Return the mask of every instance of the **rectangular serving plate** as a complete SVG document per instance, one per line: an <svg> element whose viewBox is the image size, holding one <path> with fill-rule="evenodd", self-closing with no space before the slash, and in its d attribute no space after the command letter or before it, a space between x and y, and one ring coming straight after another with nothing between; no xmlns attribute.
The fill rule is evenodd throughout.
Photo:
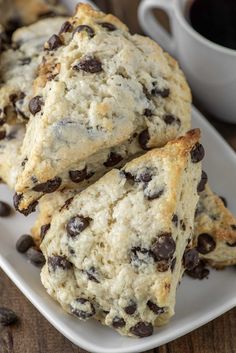
<svg viewBox="0 0 236 353"><path fill-rule="evenodd" d="M155 330L153 336L142 339L129 338L121 336L109 328L104 326L93 320L82 322L61 310L59 305L48 296L40 281L40 271L28 262L25 256L15 252L15 242L22 233L28 233L35 220L35 215L25 217L16 213L10 218L0 220L0 266L22 292L52 325L73 343L91 352L98 353L136 353L145 351L169 342L201 326L232 308L236 305L236 294L235 268L229 268L223 271L216 271L212 270L208 280L199 281L188 278L184 278L177 292L176 314L168 325ZM236 190L235 186L236 174L236 154L216 131L194 107L192 113L193 127L199 127L202 131L202 141L206 150L206 156L204 162L204 168L208 174L211 186L215 192L226 197L230 209L236 215ZM6 186L0 185L0 192L1 200L12 203L12 194ZM72 0L64 1L72 12L77 1Z"/></svg>

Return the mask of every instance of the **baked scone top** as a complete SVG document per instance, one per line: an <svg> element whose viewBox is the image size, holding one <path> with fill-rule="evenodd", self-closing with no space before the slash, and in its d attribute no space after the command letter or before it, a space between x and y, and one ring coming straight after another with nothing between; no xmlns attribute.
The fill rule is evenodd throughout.
<svg viewBox="0 0 236 353"><path fill-rule="evenodd" d="M176 286L182 275L182 260L185 266L189 266L190 253L183 259L184 251L192 236L195 207L198 199L197 188L201 178L201 161L203 157L202 148L198 143L199 131L191 131L187 136L168 144L163 149L155 149L128 163L122 170L114 169L108 173L97 182L67 201L64 206L54 215L41 246L47 262L42 272L42 281L48 292L69 312L83 320L94 316L105 324L113 327L123 334L143 337L152 334L153 325L160 325L168 321L174 312Z"/></svg>
<svg viewBox="0 0 236 353"><path fill-rule="evenodd" d="M135 135L144 149L151 147L164 145L168 141L184 132L190 127L190 92L183 75L175 61L162 51L160 47L150 39L137 35L131 35L124 24L114 17L94 10L88 5L82 4L77 7L76 14L62 26L60 33L52 36L45 45L45 54L40 71L39 77L36 79L34 97L30 103L32 115L31 120L28 126L22 152L22 159L29 159L19 177L16 190L21 193L33 187L31 176L40 183L46 182L69 169L70 166L82 161L102 149L120 144L130 139Z"/></svg>

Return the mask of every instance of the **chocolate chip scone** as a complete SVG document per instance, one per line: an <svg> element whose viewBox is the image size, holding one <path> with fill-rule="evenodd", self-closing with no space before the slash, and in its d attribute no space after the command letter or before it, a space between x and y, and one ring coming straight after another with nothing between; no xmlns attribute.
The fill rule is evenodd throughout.
<svg viewBox="0 0 236 353"><path fill-rule="evenodd" d="M0 179L6 183L11 189L14 189L21 161L20 155L20 151L25 133L25 124L9 125L5 124L4 129L0 131Z"/></svg>
<svg viewBox="0 0 236 353"><path fill-rule="evenodd" d="M174 313L176 288L182 274L182 264L189 268L192 264L191 249L184 253L185 249L193 234L194 214L198 198L197 187L201 177L201 161L204 155L203 147L198 142L200 134L199 130L192 130L185 136L169 143L161 149L155 149L130 162L121 170L113 169L98 181L71 199L55 214L42 242L41 248L46 258L46 264L42 271L42 281L49 294L61 304L64 309L78 318L84 320L94 317L104 324L112 327L122 334L143 337L151 335L154 327L166 323Z"/></svg>
<svg viewBox="0 0 236 353"><path fill-rule="evenodd" d="M211 191L208 184L205 189L201 194L196 211L195 222L194 241L196 248L200 254L201 258L206 261L212 266L217 268L221 268L225 266L236 264L236 217L226 208L222 199Z"/></svg>
<svg viewBox="0 0 236 353"><path fill-rule="evenodd" d="M13 35L12 40L12 48L9 49L3 52L0 57L0 123L1 125L7 122L15 121L15 119L28 120L30 115L29 108L28 109L29 102L32 97L32 88L33 82L37 74L39 64L42 60L44 44L49 35L60 28L65 19L64 17L57 17L57 18L41 20L34 24L17 30Z"/></svg>
<svg viewBox="0 0 236 353"><path fill-rule="evenodd" d="M0 0L0 22L6 29L7 33L9 36L18 28L26 25L30 25L40 19L47 17L53 17L63 15L67 15L67 11L63 5L59 1L49 0Z"/></svg>
<svg viewBox="0 0 236 353"><path fill-rule="evenodd" d="M76 15L65 22L59 33L52 36L45 45L46 53L35 86L35 95L29 104L32 117L28 126L22 152L22 159L28 160L19 176L16 188L15 206L20 212L27 213L34 208L36 202L43 194L67 187L74 187L74 176L90 169L90 173L95 173L99 169L105 173L107 165L115 165L123 158L123 165L126 160L119 152L112 150L118 148L126 151L129 157L148 148L162 145L189 129L190 125L190 108L191 98L189 89L184 77L175 61L150 39L137 35L131 35L124 24L114 17L94 10L88 5L82 4L77 7ZM97 167L102 152L108 158Z"/></svg>

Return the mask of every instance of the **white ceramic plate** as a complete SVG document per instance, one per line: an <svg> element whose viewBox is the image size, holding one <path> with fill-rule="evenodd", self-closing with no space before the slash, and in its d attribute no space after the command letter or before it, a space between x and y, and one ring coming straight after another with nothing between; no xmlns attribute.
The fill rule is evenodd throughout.
<svg viewBox="0 0 236 353"><path fill-rule="evenodd" d="M184 278L178 290L177 297L176 314L167 326L157 329L151 337L140 339L122 337L112 330L92 320L85 322L81 322L77 319L63 312L59 306L49 297L40 283L39 270L27 262L25 256L16 252L15 243L19 235L28 232L33 223L35 214L26 218L18 213L10 218L0 220L0 265L16 285L42 314L65 336L75 344L91 352L102 353L138 353L156 347L172 340L206 323L230 309L236 305L236 269L232 268L222 271L211 271L208 280L199 281L188 278ZM227 198L231 210L236 214L236 190L235 186L236 168L236 154L226 143L207 121L203 118L197 110L193 108L193 126L201 128L202 132L202 140L206 150L205 167L209 177L213 190ZM0 185L0 199L9 203L12 199L12 194L5 186Z"/></svg>
<svg viewBox="0 0 236 353"><path fill-rule="evenodd" d="M0 220L0 266L37 309L65 336L75 344L91 352L100 353L138 353L161 345L187 333L192 330L206 323L230 309L236 305L236 286L235 275L236 269L231 268L224 271L211 271L209 279L201 281L184 278L178 290L177 296L176 315L167 326L156 330L153 336L142 339L138 339L122 337L112 330L92 320L85 323L63 312L59 306L49 297L40 283L39 270L27 262L25 256L15 252L15 242L21 234L29 232L35 218L35 214L26 218L18 213L10 218ZM200 127L203 133L202 140L206 150L205 167L214 190L227 198L231 210L236 214L236 190L235 186L236 168L236 154L205 119L193 107L193 127ZM12 202L12 194L6 187L0 185L0 199L8 202ZM63 0L73 10L76 0Z"/></svg>

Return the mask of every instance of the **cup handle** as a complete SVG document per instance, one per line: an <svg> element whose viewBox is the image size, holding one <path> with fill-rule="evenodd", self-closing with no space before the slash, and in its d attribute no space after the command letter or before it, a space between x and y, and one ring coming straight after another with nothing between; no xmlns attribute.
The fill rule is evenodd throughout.
<svg viewBox="0 0 236 353"><path fill-rule="evenodd" d="M156 41L167 51L172 55L175 56L177 55L176 48L176 43L173 37L165 30L154 16L152 12L153 8L158 8L164 10L168 15L171 21L173 14L173 0L143 0L140 5L138 11L138 15L140 23L145 32Z"/></svg>

